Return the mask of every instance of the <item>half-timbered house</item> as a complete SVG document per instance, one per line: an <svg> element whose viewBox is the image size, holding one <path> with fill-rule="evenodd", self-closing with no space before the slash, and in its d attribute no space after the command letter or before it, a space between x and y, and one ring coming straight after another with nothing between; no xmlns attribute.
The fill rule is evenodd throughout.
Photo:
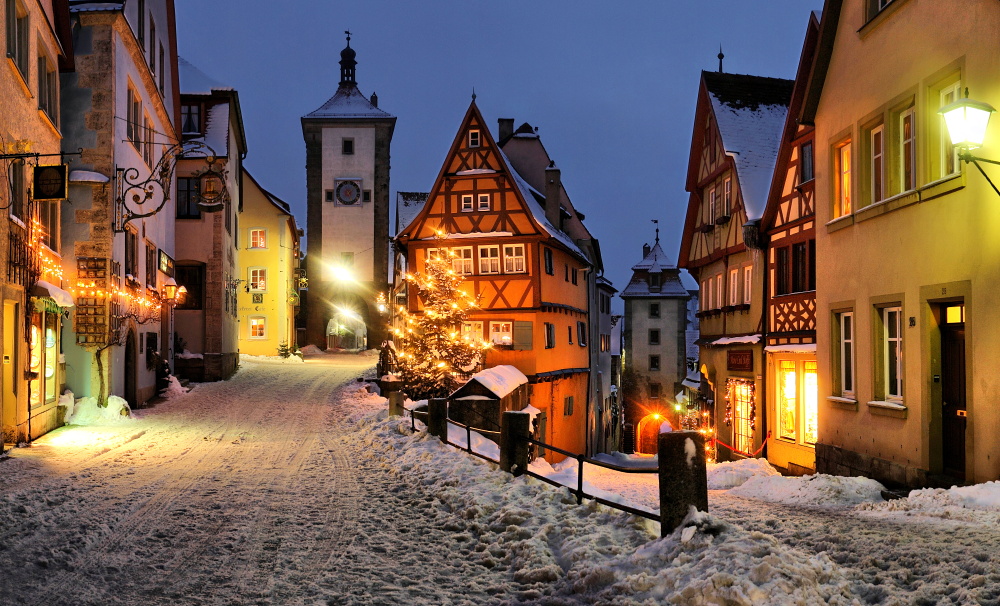
<svg viewBox="0 0 1000 606"><path fill-rule="evenodd" d="M469 317L462 330L472 337L493 341L484 366L512 365L529 377L531 404L542 411L537 420L539 436L544 442L579 453L587 448L586 425L590 363L588 275L593 267L591 259L563 228L571 209L559 203L560 179L558 169L551 165L543 171L548 187L540 192L518 173L496 143L473 100L422 209L397 235L397 250L406 257L408 271L422 272L427 258L449 248L456 271L466 276L465 289L480 299L480 310ZM419 312L421 305L412 287L405 300L410 312ZM443 246L439 234L445 234L446 242Z"/></svg>
<svg viewBox="0 0 1000 606"><path fill-rule="evenodd" d="M819 24L817 15L812 13L809 20L767 204L761 222L761 229L767 240L766 313L766 408L767 430L772 437L767 450L767 458L773 464L794 472L814 471L818 421L818 377L816 355L816 321L814 159L813 126L797 121L815 53Z"/></svg>
<svg viewBox="0 0 1000 606"><path fill-rule="evenodd" d="M698 96L685 190L690 193L678 264L689 271L700 285L700 363L704 396L713 403L715 431L721 446L718 455L721 460L758 452L767 434L761 418L763 302L763 262L759 224L764 209L792 87L790 80L719 72L702 72Z"/></svg>

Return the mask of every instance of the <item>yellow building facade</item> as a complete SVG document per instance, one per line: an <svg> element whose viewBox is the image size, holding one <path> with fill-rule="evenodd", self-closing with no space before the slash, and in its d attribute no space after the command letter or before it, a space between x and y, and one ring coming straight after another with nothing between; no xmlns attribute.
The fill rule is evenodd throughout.
<svg viewBox="0 0 1000 606"><path fill-rule="evenodd" d="M295 328L295 316L299 302L297 271L299 267L299 230L287 204L263 188L245 169L242 176L243 206L238 220L239 273L237 293L239 320L239 353L261 356L276 356L283 343L294 351L296 345Z"/></svg>

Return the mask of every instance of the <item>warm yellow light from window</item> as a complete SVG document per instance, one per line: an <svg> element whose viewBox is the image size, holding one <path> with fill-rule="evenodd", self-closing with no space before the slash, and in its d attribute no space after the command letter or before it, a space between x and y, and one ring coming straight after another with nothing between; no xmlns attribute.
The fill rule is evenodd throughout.
<svg viewBox="0 0 1000 606"><path fill-rule="evenodd" d="M946 323L948 324L965 323L964 312L964 305L958 305L956 306L950 306L946 308Z"/></svg>

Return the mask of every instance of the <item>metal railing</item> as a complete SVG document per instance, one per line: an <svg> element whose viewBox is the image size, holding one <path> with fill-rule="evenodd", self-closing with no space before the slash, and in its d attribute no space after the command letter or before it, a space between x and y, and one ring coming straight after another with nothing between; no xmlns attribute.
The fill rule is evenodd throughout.
<svg viewBox="0 0 1000 606"><path fill-rule="evenodd" d="M447 423L457 426L466 430L466 447L463 449L468 453L480 458L491 462L498 463L500 459L494 459L484 454L472 450L471 435L474 429L470 426L448 419ZM481 435L486 434L491 434L499 437L500 431L493 431L480 428L475 428L475 432ZM462 445L452 442L446 437L445 439L446 443L461 449Z"/></svg>

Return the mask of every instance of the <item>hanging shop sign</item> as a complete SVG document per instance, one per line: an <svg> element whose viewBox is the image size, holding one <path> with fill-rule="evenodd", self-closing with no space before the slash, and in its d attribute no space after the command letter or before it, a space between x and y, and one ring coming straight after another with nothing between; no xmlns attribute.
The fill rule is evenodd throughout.
<svg viewBox="0 0 1000 606"><path fill-rule="evenodd" d="M753 372L753 350L729 350L727 353L727 370L734 371Z"/></svg>
<svg viewBox="0 0 1000 606"><path fill-rule="evenodd" d="M32 198L37 201L58 201L68 198L68 167L65 163L57 165L38 165L33 168Z"/></svg>
<svg viewBox="0 0 1000 606"><path fill-rule="evenodd" d="M159 252L158 266L159 270L169 277L174 277L174 260L161 249Z"/></svg>

